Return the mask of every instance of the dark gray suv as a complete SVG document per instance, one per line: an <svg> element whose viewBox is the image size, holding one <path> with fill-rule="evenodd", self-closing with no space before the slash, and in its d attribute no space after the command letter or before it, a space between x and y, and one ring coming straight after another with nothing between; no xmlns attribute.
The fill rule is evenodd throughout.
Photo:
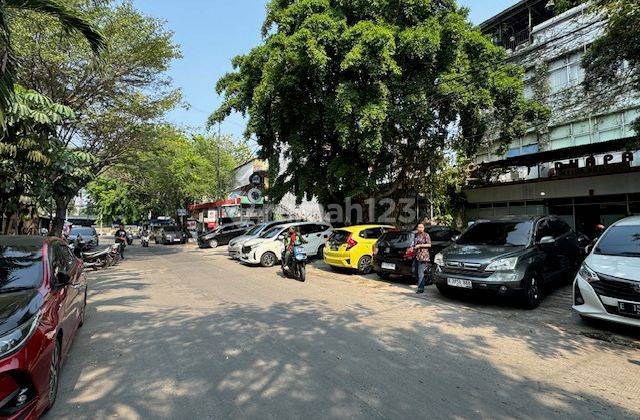
<svg viewBox="0 0 640 420"><path fill-rule="evenodd" d="M478 221L472 225L456 240L455 244L445 249L433 259L437 267L434 279L438 290L444 295L450 295L457 290L490 291L503 295L509 295L521 298L525 307L532 309L540 304L542 286L556 280L571 280L579 264L581 255L577 236L570 226L562 220L553 216L523 217L506 217Z"/></svg>

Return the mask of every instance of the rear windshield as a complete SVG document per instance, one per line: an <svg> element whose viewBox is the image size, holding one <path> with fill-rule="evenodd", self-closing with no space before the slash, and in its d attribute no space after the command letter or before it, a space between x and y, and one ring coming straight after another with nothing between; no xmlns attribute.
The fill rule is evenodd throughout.
<svg viewBox="0 0 640 420"><path fill-rule="evenodd" d="M96 231L92 228L86 227L79 227L75 228L72 228L70 232L70 235L78 236L76 235L88 236L95 235Z"/></svg>
<svg viewBox="0 0 640 420"><path fill-rule="evenodd" d="M530 240L533 223L529 221L523 222L512 222L490 221L488 222L478 222L467 229L456 242L461 245L482 245L505 246L527 246Z"/></svg>
<svg viewBox="0 0 640 420"><path fill-rule="evenodd" d="M379 241L380 243L384 242L388 244L393 247L404 248L412 246L414 238L414 233L406 231L398 231L394 232L390 232L386 233L381 237Z"/></svg>
<svg viewBox="0 0 640 420"><path fill-rule="evenodd" d="M640 226L614 226L608 230L598 243L594 253L602 255L621 256L640 257Z"/></svg>
<svg viewBox="0 0 640 420"><path fill-rule="evenodd" d="M0 246L0 293L10 291L13 289L27 289L41 287L43 273L42 256L40 249L30 247Z"/></svg>
<svg viewBox="0 0 640 420"><path fill-rule="evenodd" d="M342 244L346 243L348 238L351 233L347 231L343 230L335 230L332 234L329 240L329 241L334 243L337 244Z"/></svg>

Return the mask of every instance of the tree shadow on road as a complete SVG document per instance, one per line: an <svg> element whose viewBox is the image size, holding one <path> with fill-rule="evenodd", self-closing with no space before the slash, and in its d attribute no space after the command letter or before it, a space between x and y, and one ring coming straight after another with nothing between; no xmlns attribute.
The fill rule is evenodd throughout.
<svg viewBox="0 0 640 420"><path fill-rule="evenodd" d="M136 273L119 272L108 275L105 271L92 282L91 311L63 370L59 399L50 418L103 418L116 415L127 418L221 418L225 417L282 418L344 418L349 417L418 418L467 418L471 417L512 418L637 418L640 412L627 412L594 392L566 390L507 370L483 356L493 348L491 340L480 336L452 334L449 327L486 326L475 312L448 312L437 317L440 322L426 324L421 321L398 322L398 326L382 326L374 321L380 314L362 304L339 311L320 300L298 299L264 306L227 303L206 306L206 302L190 302L182 308L160 310L139 304L147 297L142 292L153 284ZM584 339L576 336L543 343L532 334L524 339L530 347L544 346L564 350L584 345ZM127 294L115 298L101 294L116 287L127 289ZM522 328L510 330L501 325L495 331L504 337L522 332Z"/></svg>

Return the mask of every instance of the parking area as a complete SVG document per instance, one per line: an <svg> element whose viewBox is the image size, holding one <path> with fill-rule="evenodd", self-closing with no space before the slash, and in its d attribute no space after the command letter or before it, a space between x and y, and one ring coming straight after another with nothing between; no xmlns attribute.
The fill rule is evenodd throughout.
<svg viewBox="0 0 640 420"><path fill-rule="evenodd" d="M640 332L608 325L586 324L571 312L571 291L568 285L554 290L535 311L527 311L491 297L446 299L430 286L425 295L416 295L412 284L330 271L321 260L310 264L306 283L285 278L277 267L267 269L243 265L229 259L224 248L201 250L192 245L178 246L129 247L129 258L113 270L89 274L90 292L86 322L63 369L59 399L49 418L91 418L113 416L128 418L198 418L243 417L276 418L376 417L389 418L442 417L543 418L564 416L572 418L637 418L640 414L637 392L640 387Z"/></svg>

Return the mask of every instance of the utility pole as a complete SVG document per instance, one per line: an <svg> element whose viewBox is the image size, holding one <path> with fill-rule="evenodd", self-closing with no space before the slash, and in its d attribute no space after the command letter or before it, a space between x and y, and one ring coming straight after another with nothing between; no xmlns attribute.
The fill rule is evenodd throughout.
<svg viewBox="0 0 640 420"><path fill-rule="evenodd" d="M218 125L218 129L217 148L217 175L218 193L221 194L222 192L221 188L220 167L220 153L221 131L221 124L219 121Z"/></svg>

